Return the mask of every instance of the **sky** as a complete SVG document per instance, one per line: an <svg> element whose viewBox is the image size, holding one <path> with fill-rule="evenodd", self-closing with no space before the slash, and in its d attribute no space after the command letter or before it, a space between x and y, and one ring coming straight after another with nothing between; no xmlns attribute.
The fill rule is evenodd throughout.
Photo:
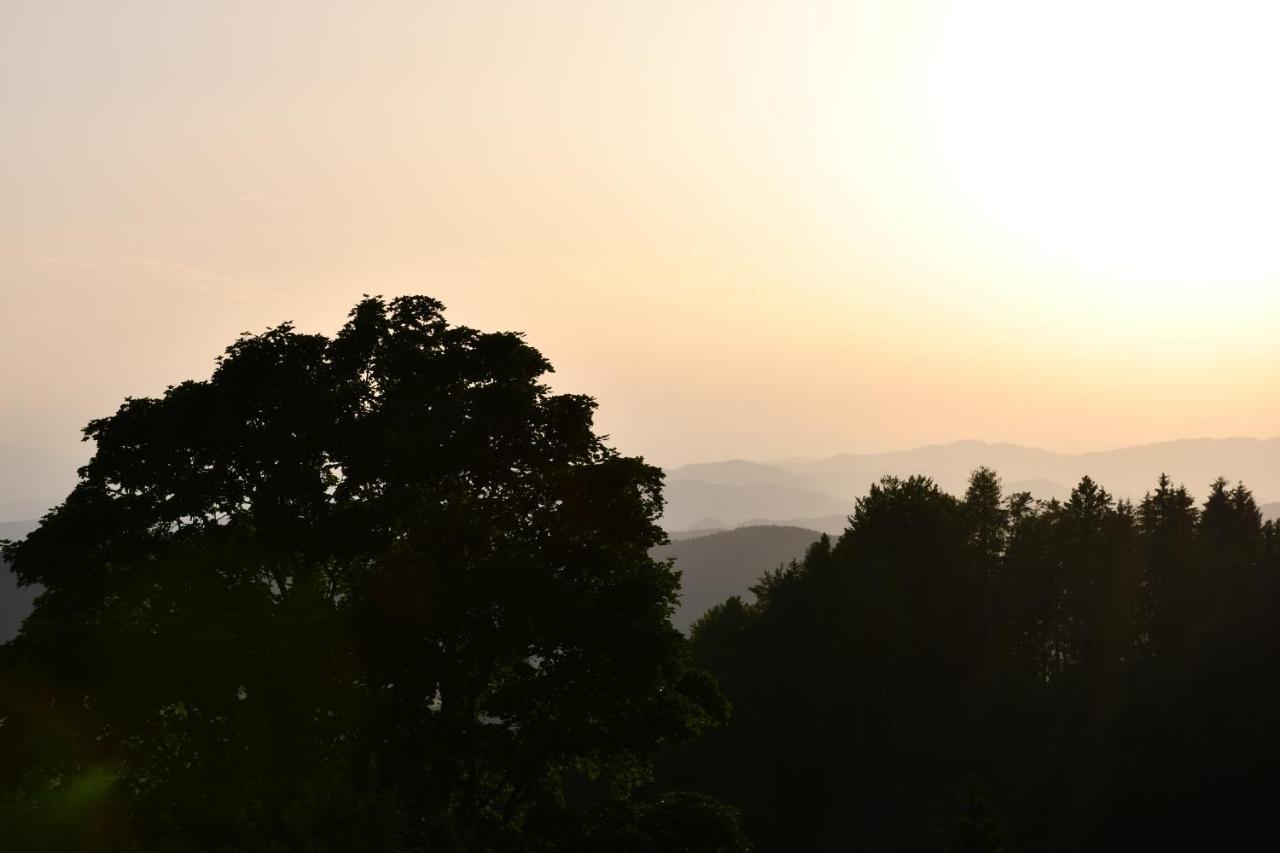
<svg viewBox="0 0 1280 853"><path fill-rule="evenodd" d="M819 456L977 437L1074 451L1188 437L1280 434L1280 239L1280 115L1274 108L1279 10L1267 2L964 2L423 2L62 2L6 0L0 7L0 470L10 493L38 482L63 491L87 453L78 430L121 402L212 371L214 357L239 334L292 320L303 330L333 332L362 293L427 293L445 302L454 323L520 331L556 365L553 388L597 397L599 426L619 449L664 465L733 457Z"/></svg>

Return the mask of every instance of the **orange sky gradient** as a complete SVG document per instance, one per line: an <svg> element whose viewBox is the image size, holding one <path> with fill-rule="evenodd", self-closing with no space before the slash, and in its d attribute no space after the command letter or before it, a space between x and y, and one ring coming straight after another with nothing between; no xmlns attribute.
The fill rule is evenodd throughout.
<svg viewBox="0 0 1280 853"><path fill-rule="evenodd" d="M554 387L599 398L599 425L620 449L665 465L730 457L816 456L974 437L1074 450L1197 436L1280 435L1280 121L1272 106L1280 59L1272 43L1280 16L1269 4L1068 2L614 3L12 2L0 6L0 104L6 123L0 169L0 467L37 454L68 471L84 456L77 430L130 395L152 395L185 378L205 376L235 334L292 319L306 330L334 331L361 293L429 293L445 302L454 323L521 331L557 365Z"/></svg>

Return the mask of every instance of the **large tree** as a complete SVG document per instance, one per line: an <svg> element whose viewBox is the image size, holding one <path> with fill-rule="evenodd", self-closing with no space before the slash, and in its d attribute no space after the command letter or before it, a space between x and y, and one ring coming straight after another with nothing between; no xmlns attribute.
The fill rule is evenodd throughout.
<svg viewBox="0 0 1280 853"><path fill-rule="evenodd" d="M552 368L521 336L448 325L435 299L363 299L335 338L300 333L287 324L229 346L210 379L177 384L157 399L131 399L84 430L97 449L74 490L28 539L5 550L21 582L45 587L17 640L0 649L0 747L7 756L0 772L9 819L71 841L121 847L494 850L569 844L579 801L615 797L645 780L652 753L717 721L725 708L709 679L687 665L682 638L670 625L679 575L647 554L661 539L661 471L611 450L593 430L590 397L551 394L541 379ZM565 778L599 779L574 786L581 794L565 800Z"/></svg>

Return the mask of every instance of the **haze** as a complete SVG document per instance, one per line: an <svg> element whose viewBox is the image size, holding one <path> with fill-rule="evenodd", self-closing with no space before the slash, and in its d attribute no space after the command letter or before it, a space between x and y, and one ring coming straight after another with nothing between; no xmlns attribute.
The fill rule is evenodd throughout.
<svg viewBox="0 0 1280 853"><path fill-rule="evenodd" d="M1280 435L1278 379L1280 123L1270 105L1280 65L1273 43L1278 13L1265 3L1012 3L376 3L351 16L348 3L10 3L0 7L0 107L6 120L0 171L0 468L11 482L48 478L59 490L85 455L78 429L131 396L204 375L235 334L292 320L305 329L332 331L361 293L428 293L447 303L454 323L523 330L557 367L555 387L598 397L600 426L619 448L665 465L732 457L763 459L886 450L967 437L1075 451L1192 437Z"/></svg>

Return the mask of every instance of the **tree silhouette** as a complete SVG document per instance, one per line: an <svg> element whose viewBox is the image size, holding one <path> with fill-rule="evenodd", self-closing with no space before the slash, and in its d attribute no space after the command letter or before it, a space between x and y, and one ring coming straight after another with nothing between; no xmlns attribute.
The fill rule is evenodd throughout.
<svg viewBox="0 0 1280 853"><path fill-rule="evenodd" d="M0 818L6 849L145 851L668 851L743 853L749 836L761 851L939 850L1074 849L1208 849L1276 847L1280 754L1280 523L1265 523L1249 489L1217 479L1202 505L1165 475L1135 507L1084 476L1063 502L1004 493L997 473L981 467L958 499L925 477L882 478L856 503L841 537L821 536L801 559L766 573L749 592L708 609L685 640L671 627L679 576L649 553L660 542L661 472L620 455L593 432L590 398L552 394L541 381L551 366L519 337L447 325L437 301L364 299L333 339L282 327L236 340L207 381L181 383L157 399L133 399L85 430L97 449L74 490L26 541L4 549L21 581L45 589L16 640L0 646Z"/></svg>
<svg viewBox="0 0 1280 853"><path fill-rule="evenodd" d="M576 809L625 797L646 779L652 754L723 719L726 707L709 678L688 665L683 640L670 624L679 576L647 553L660 542L661 472L609 449L592 430L592 399L551 393L541 381L551 365L518 335L447 325L440 303L426 297L364 298L335 338L300 333L288 325L235 341L208 380L183 382L157 399L132 399L84 431L98 446L74 490L27 540L5 550L20 580L46 588L16 641L0 649L0 776L7 816L32 844L97 843L105 849L535 850L577 843ZM597 778L589 796L566 800L565 779ZM665 816L671 809L660 802L637 812ZM733 826L720 808L711 827Z"/></svg>
<svg viewBox="0 0 1280 853"><path fill-rule="evenodd" d="M1003 504L1001 483L997 474L990 468L982 467L972 472L964 498L964 512L968 535L969 555L971 562L971 583L982 592L982 607L989 668L993 680L997 673L995 626L995 593L999 581L1000 561L1006 542L1008 526L1008 511Z"/></svg>
<svg viewBox="0 0 1280 853"><path fill-rule="evenodd" d="M1280 758L1274 721L1280 712L1280 690L1273 677L1280 655L1280 527L1264 523L1247 488L1216 482L1202 508L1165 476L1136 509L1086 476L1064 501L1037 502L1024 492L1004 497L996 473L979 468L961 501L943 493L927 478L885 478L858 501L841 538L817 542L801 562L766 575L754 589L755 601L732 600L707 612L691 633L695 658L716 673L735 707L729 726L667 758L661 778L736 804L758 850L1013 850L1012 837L1034 849L1200 849L1280 844L1270 813L1280 793L1273 771Z"/></svg>

